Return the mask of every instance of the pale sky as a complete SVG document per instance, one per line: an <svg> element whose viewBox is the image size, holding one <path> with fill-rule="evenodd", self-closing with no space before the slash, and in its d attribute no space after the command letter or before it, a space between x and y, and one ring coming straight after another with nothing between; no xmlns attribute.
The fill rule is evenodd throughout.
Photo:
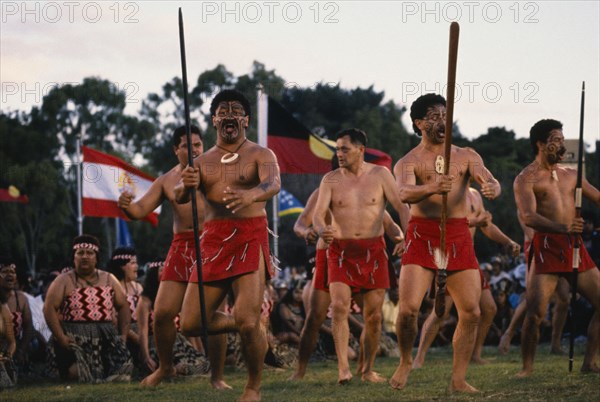
<svg viewBox="0 0 600 402"><path fill-rule="evenodd" d="M186 35L188 74L191 88L200 73L221 63L236 75L249 73L253 60L262 62L293 86L308 87L320 82L337 83L348 89L373 85L376 91L385 91L386 98L408 107L421 94L434 91L445 95L449 24L456 19L461 26L457 75L457 99L454 115L463 133L470 138L477 137L493 126L503 126L516 132L518 137L527 137L530 127L541 118L553 118L563 121L565 138L577 138L579 131L580 90L582 81L586 81L585 140L591 151L600 136L600 1L421 2L353 1L291 2L287 1L121 2L40 2L2 1L0 62L1 96L0 108L4 111L31 109L51 87L62 83L81 82L84 77L98 76L116 83L128 93L128 113L135 114L147 93L160 91L162 85L180 73L177 8L183 7ZM410 129L408 113L403 123Z"/></svg>

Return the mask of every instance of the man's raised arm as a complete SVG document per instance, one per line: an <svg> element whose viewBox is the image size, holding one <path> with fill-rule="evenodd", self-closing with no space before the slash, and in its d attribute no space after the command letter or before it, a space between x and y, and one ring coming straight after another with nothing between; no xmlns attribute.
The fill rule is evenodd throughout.
<svg viewBox="0 0 600 402"><path fill-rule="evenodd" d="M163 175L154 181L149 189L138 201L132 202L134 198L134 194L126 191L121 194L118 200L118 205L129 218L133 220L137 220L143 218L160 206L164 198L162 189Z"/></svg>

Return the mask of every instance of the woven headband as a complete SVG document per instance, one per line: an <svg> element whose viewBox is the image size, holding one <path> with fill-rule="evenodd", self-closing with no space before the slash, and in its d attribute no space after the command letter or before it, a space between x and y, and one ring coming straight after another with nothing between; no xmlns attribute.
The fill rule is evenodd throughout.
<svg viewBox="0 0 600 402"><path fill-rule="evenodd" d="M87 243L83 242L85 243L78 243L73 245L73 250L83 249L87 249L92 250L96 252L99 252L99 247L96 245L92 243Z"/></svg>
<svg viewBox="0 0 600 402"><path fill-rule="evenodd" d="M135 256L136 255L126 254L118 254L114 256L113 255L112 260L124 259L129 260L130 260L134 258Z"/></svg>

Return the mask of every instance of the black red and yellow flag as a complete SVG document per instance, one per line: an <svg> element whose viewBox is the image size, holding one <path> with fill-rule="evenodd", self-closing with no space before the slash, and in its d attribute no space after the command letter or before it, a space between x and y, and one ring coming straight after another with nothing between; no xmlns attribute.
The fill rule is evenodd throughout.
<svg viewBox="0 0 600 402"><path fill-rule="evenodd" d="M280 169L282 173L311 174L323 174L331 171L331 160L335 152L335 141L323 138L311 132L278 102L268 97L268 127L267 132L268 146L277 156ZM367 147L365 151L365 161L384 166L391 170L392 159L387 153Z"/></svg>

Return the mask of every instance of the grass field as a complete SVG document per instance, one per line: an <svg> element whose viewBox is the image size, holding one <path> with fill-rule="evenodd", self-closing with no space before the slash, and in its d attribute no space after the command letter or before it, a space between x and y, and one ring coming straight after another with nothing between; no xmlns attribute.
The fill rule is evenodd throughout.
<svg viewBox="0 0 600 402"><path fill-rule="evenodd" d="M262 397L264 401L342 401L346 402L363 401L419 400L510 401L596 401L600 399L600 374L579 374L583 350L581 346L577 348L574 372L568 373L568 358L550 355L547 345L541 345L538 349L534 375L526 379L514 378L521 366L519 350L513 346L507 356L498 356L495 348L486 348L483 356L492 362L484 366L470 366L467 380L482 392L474 395L452 395L447 392L451 369L451 348L432 348L424 367L411 373L407 389L400 391L393 390L386 384L366 384L355 378L347 386L336 385L337 373L336 362L310 363L306 378L301 382L290 382L286 381L292 369L267 369L263 375ZM239 397L245 381L245 370L227 367L226 379L235 389L226 391L216 391L211 388L206 377L169 382L152 389L141 388L138 383L89 385L44 383L23 385L0 392L0 401L182 401L186 400L207 401L232 401ZM376 370L389 378L394 371L398 362L398 358L377 358Z"/></svg>

